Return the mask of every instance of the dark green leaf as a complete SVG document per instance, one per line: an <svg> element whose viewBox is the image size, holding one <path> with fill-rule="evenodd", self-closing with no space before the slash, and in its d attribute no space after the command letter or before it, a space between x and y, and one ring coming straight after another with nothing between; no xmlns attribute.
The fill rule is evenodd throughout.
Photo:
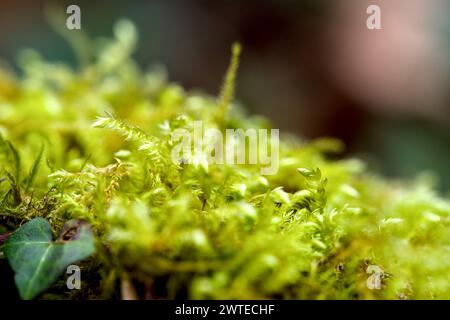
<svg viewBox="0 0 450 320"><path fill-rule="evenodd" d="M69 265L90 256L95 250L92 232L88 224L78 221L70 221L63 229L62 235L56 241L52 241L51 227L47 220L40 218L35 218L24 225L14 233L6 242L4 248L5 255L14 271L15 271L15 281L19 291L20 296L24 299L32 299L51 285L65 269Z"/></svg>

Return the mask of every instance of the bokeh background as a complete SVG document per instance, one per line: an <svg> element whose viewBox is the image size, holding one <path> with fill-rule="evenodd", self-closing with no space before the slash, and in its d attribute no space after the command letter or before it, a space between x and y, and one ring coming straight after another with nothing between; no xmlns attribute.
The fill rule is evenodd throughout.
<svg viewBox="0 0 450 320"><path fill-rule="evenodd" d="M213 95L218 93L228 62L231 43L239 39L244 48L238 79L237 96L250 112L267 116L281 132L295 133L309 139L324 136L334 136L343 140L347 146L346 155L361 157L370 163L371 169L391 177L406 178L424 172L434 172L440 190L448 195L450 185L450 0L365 0L219 1L141 1L137 0L81 1L57 1L63 11L68 4L80 5L82 13L82 31L92 36L111 36L114 22L123 17L131 19L140 30L140 44L134 56L143 69L158 62L166 67L172 80L189 89L201 89ZM18 52L24 48L35 48L51 61L64 61L76 67L75 57L69 45L49 24L44 13L49 1L33 0L0 0L0 63L14 65ZM366 27L366 9L370 3L381 6L382 30L369 31Z"/></svg>

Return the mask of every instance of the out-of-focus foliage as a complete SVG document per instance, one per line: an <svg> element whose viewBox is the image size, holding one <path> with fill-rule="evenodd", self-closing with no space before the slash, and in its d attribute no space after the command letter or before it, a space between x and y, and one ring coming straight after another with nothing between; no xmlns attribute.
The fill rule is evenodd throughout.
<svg viewBox="0 0 450 320"><path fill-rule="evenodd" d="M129 21L121 21L116 25L114 40L90 43L89 48L98 48L94 59L75 72L63 64L47 62L34 51L24 51L19 60L24 74L19 77L7 70L0 71L0 227L13 231L31 218L41 217L49 220L56 234L67 219L83 219L91 224L99 243L96 254L84 269L88 276L83 290L70 293L83 298L107 298L120 296L120 283L131 283L141 298L174 298L178 297L224 299L284 298L289 299L419 299L450 298L450 240L449 223L450 203L435 194L428 178L421 177L409 182L387 181L370 173L359 160L331 160L329 155L340 151L340 143L330 138L306 143L294 137L284 137L280 144L280 165L277 175L261 176L259 166L174 163L171 158L172 134L178 127L192 130L192 121L201 120L206 128L268 128L267 120L247 116L236 103L226 106L232 97L232 85L225 83L221 100L198 92L186 92L177 84L168 82L163 69L143 71L129 57L138 40L136 30ZM59 290L55 283L56 297L66 297L66 290Z"/></svg>

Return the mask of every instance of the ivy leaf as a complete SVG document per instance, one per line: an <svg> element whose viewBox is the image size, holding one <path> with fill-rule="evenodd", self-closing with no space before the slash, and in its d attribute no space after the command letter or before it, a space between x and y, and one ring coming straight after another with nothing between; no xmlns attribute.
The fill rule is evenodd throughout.
<svg viewBox="0 0 450 320"><path fill-rule="evenodd" d="M5 255L15 273L15 281L22 299L32 299L49 287L70 264L83 259L93 254L95 250L93 235L90 226L85 222L77 220L68 221L64 226L60 235L56 241L52 241L51 227L48 221L42 218L35 218L24 225L13 233L5 243L4 248Z"/></svg>

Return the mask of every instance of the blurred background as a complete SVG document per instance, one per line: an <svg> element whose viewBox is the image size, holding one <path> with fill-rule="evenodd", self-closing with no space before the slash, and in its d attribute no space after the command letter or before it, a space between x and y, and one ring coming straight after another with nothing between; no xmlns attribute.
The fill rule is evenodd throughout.
<svg viewBox="0 0 450 320"><path fill-rule="evenodd" d="M237 96L251 113L267 115L282 132L295 133L309 139L325 136L334 136L343 140L347 146L346 155L357 156L369 162L372 169L391 177L409 177L422 172L435 172L440 190L448 195L450 184L450 0L348 0L330 1L320 0L264 1L176 1L172 0L150 1L57 1L64 8L71 3L81 6L82 31L92 36L111 36L114 22L123 17L131 19L137 26L140 33L140 43L134 57L143 68L161 62L167 69L171 80L179 83L187 89L201 89L213 95L218 94L229 59L231 43L239 39L244 48L238 77ZM64 61L75 66L75 57L69 45L49 25L44 14L44 8L48 1L36 0L0 0L0 60L13 65L20 49L29 47L40 51L49 61ZM372 3L381 7L382 30L368 30L366 26L367 8Z"/></svg>

